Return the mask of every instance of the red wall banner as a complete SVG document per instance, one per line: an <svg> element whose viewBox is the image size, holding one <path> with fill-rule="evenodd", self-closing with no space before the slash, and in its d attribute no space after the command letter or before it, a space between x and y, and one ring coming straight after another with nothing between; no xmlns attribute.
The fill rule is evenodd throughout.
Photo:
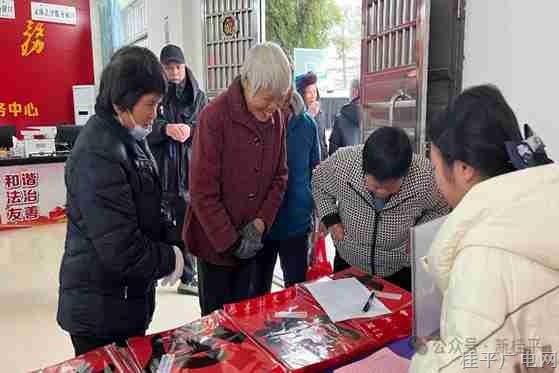
<svg viewBox="0 0 559 373"><path fill-rule="evenodd" d="M94 83L89 0L44 0L39 2L76 8L77 20L76 25L33 20L31 14L31 0L15 0L15 19L0 18L0 103L0 124L15 124L18 130L28 126L74 123L72 86ZM71 14L54 11L57 17L65 17Z"/></svg>

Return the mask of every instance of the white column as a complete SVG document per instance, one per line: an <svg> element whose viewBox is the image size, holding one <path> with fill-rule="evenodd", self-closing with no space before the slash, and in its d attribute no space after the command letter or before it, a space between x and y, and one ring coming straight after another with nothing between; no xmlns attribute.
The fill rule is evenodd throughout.
<svg viewBox="0 0 559 373"><path fill-rule="evenodd" d="M162 48L168 43L174 44L182 47L183 43L183 36L182 29L184 21L184 9L190 0L146 0L147 22L148 48L154 52L158 57Z"/></svg>
<svg viewBox="0 0 559 373"><path fill-rule="evenodd" d="M556 112L557 102L556 88L559 54L554 27L559 10L559 1L544 1L532 2L501 0L467 0L466 5L466 24L465 33L463 87L487 83L495 84L500 88L517 116L520 124L529 123L536 132L541 135L547 146L548 153L552 159L559 157L559 129Z"/></svg>
<svg viewBox="0 0 559 373"><path fill-rule="evenodd" d="M90 12L90 21L92 40L93 63L94 73L94 83L96 87L96 92L97 92L99 85L102 71L103 67L102 62L100 20L97 11L97 6L95 0L89 0Z"/></svg>
<svg viewBox="0 0 559 373"><path fill-rule="evenodd" d="M203 35L202 0L189 0L184 2L183 12L184 18L182 33L183 31L183 47L187 63L190 68L199 82L202 88L205 89L205 76L203 58L204 48Z"/></svg>

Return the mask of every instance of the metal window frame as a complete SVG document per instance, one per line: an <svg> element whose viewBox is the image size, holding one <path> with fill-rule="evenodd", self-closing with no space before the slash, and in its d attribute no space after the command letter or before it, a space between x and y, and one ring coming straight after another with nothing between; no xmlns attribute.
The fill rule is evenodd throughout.
<svg viewBox="0 0 559 373"><path fill-rule="evenodd" d="M203 46L202 50L203 56L204 78L205 90L209 97L214 97L226 89L238 73L244 60L244 56L250 47L265 40L265 0L201 0L201 24L203 39ZM209 38L207 18L222 18L229 15L238 15L240 14L244 17L239 22L240 32L244 32L244 28L248 23L250 32L248 36L243 36L236 38L231 38L231 41L224 42L224 39L213 40ZM217 45L221 49L219 54L224 56L225 61L209 66L208 61L208 53L210 48L216 48ZM217 22L210 24L212 36L219 35L221 28L221 23ZM238 49L235 50L231 45L236 42L243 43L243 52L241 57ZM217 82L218 70L221 83L218 85L213 82ZM249 14L253 14L249 22L245 22ZM215 72L215 78L210 79L210 75ZM252 5L249 7L242 7L245 5ZM211 10L208 5L211 1Z"/></svg>
<svg viewBox="0 0 559 373"><path fill-rule="evenodd" d="M392 125L394 120L396 108L407 108L416 107L416 119L414 127L406 127L414 130L414 149L421 154L425 154L427 147L425 139L427 110L428 67L429 55L429 37L418 43L420 35L429 35L431 0L423 0L423 6L419 7L418 0L368 0L363 2L366 11L363 18L362 53L367 52L366 56L362 56L362 77L378 76L395 73L415 67L417 97L411 97L403 90L396 91L388 101L363 103L366 107L381 109L388 109L387 125ZM364 119L362 127L363 142L372 129L363 125L368 121ZM422 47L421 51L416 50L418 45ZM362 90L367 85L362 83ZM363 93L360 97L367 97ZM416 14L411 14L414 9Z"/></svg>
<svg viewBox="0 0 559 373"><path fill-rule="evenodd" d="M146 0L135 0L122 9L121 12L123 21L123 25L122 29L124 30L125 34L123 38L123 45L132 45L148 37L147 22L147 13Z"/></svg>

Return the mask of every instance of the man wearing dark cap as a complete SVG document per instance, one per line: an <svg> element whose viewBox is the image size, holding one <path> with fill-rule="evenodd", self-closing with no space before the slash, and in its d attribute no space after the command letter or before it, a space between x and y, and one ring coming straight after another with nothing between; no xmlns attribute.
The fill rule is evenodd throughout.
<svg viewBox="0 0 559 373"><path fill-rule="evenodd" d="M317 87L317 75L311 71L304 74L302 74L296 77L296 87L298 92L303 98L308 112L316 122L319 133L321 160L325 160L328 156L328 149L326 139L326 117L320 109L320 101L319 103L320 96Z"/></svg>
<svg viewBox="0 0 559 373"><path fill-rule="evenodd" d="M159 109L158 119L153 123L153 130L148 137L149 145L157 161L163 189L163 203L166 209L175 225L174 230L178 239L182 241L181 234L186 208L190 198L188 191L189 154L191 143L192 131L196 128L198 115L207 103L206 95L200 88L191 70L186 67L184 54L180 47L170 44L161 49L160 60L163 66L169 83L167 93L163 99ZM197 295L198 289L193 255L185 254L185 269L178 289L178 293Z"/></svg>

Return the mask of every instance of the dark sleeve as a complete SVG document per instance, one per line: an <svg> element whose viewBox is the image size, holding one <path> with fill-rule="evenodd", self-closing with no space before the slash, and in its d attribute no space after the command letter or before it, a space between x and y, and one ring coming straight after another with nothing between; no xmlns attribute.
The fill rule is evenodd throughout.
<svg viewBox="0 0 559 373"><path fill-rule="evenodd" d="M312 144L310 150L309 159L310 181L312 186L312 178L313 170L321 163L318 129L314 120L311 116L306 114L303 114L303 119L308 121L309 134L312 140L311 141ZM316 207L313 198L313 217L316 212ZM313 218L311 222L314 225L315 219ZM314 226L312 230L314 231Z"/></svg>
<svg viewBox="0 0 559 373"><path fill-rule="evenodd" d="M199 91L199 92L196 99L196 105L194 113L192 117L193 119L189 125L194 129L198 127L198 121L200 114L204 109L208 102L208 101L207 97L203 91Z"/></svg>
<svg viewBox="0 0 559 373"><path fill-rule="evenodd" d="M223 120L217 111L204 110L199 117L199 126L193 139L192 154L190 165L189 188L191 196L191 202L193 210L213 248L218 252L225 252L236 243L239 236L223 203L221 190L222 180L222 156L224 144Z"/></svg>
<svg viewBox="0 0 559 373"><path fill-rule="evenodd" d="M153 241L141 232L136 215L137 211L128 177L121 164L117 161L97 152L88 152L80 156L78 174L75 180L77 201L86 229L87 236L91 240L100 259L107 271L121 275L127 283L139 281L147 282L154 281L167 275L173 271L175 266L175 255L172 246L161 242Z"/></svg>
<svg viewBox="0 0 559 373"><path fill-rule="evenodd" d="M200 94L200 101L197 108L196 113L196 117L198 117L201 112L206 106L208 103L208 99L205 93L201 91ZM196 126L196 123L195 124Z"/></svg>
<svg viewBox="0 0 559 373"><path fill-rule="evenodd" d="M320 150L319 138L318 129L314 121L310 116L306 116L310 122L309 125L312 129L312 135L313 139L311 151L310 155L310 159L311 165L310 163L311 170L315 168L321 161Z"/></svg>
<svg viewBox="0 0 559 373"><path fill-rule="evenodd" d="M329 155L331 155L337 151L337 149L344 146L340 127L341 118L338 116L336 116L334 123L333 129L329 139Z"/></svg>
<svg viewBox="0 0 559 373"><path fill-rule="evenodd" d="M261 219L263 219L268 229L272 227L278 210L282 203L287 186L288 172L286 150L286 130L282 129L281 146L278 165L267 196L258 214Z"/></svg>
<svg viewBox="0 0 559 373"><path fill-rule="evenodd" d="M188 148L192 148L193 136L194 132L197 128L199 123L198 124L199 117L201 113L204 109L208 102L207 97L203 91L200 91L198 94L195 112L193 116L193 120L188 124L192 129L190 137L185 143Z"/></svg>
<svg viewBox="0 0 559 373"><path fill-rule="evenodd" d="M321 160L325 160L328 156L328 148L326 140L326 130L325 115L321 112L319 115L318 126L320 143L321 151Z"/></svg>

